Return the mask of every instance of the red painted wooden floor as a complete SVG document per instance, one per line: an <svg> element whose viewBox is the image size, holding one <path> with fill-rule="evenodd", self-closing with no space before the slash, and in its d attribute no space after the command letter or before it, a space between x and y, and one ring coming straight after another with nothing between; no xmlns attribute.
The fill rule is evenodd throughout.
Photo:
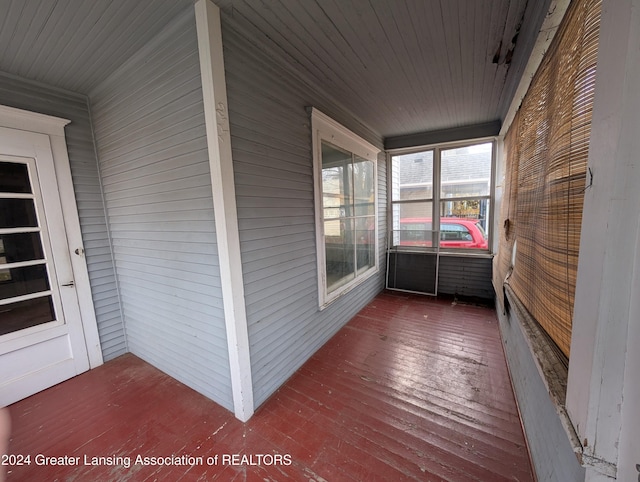
<svg viewBox="0 0 640 482"><path fill-rule="evenodd" d="M229 412L130 354L11 406L14 428L10 445L11 454L31 456L31 465L11 466L7 481L193 481L197 480L244 481L402 481L532 481L533 476L513 396L493 310L423 297L383 293L346 325L273 396L246 425L238 422ZM135 464L137 457L175 457L166 462L193 462L188 465ZM42 456L64 458L43 460Z"/></svg>

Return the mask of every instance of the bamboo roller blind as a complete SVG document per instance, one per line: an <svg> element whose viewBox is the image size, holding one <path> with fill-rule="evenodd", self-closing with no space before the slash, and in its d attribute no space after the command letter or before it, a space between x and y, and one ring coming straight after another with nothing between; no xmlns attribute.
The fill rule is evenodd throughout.
<svg viewBox="0 0 640 482"><path fill-rule="evenodd" d="M601 0L573 0L504 140L506 163L499 250L494 269L494 286L500 287L512 268L508 282L517 297L568 358L570 349L572 320L586 174L594 91L601 4ZM517 244L513 268L511 264L514 244L517 240ZM498 296L503 303L502 290L498 289Z"/></svg>

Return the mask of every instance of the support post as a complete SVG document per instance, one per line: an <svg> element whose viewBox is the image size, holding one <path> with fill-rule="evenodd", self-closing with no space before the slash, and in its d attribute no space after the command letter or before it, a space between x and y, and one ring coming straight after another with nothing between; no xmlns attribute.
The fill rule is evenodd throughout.
<svg viewBox="0 0 640 482"><path fill-rule="evenodd" d="M250 355L242 269L231 144L223 53L222 37L219 8L209 0L197 0L195 11L202 84L207 141L211 175L217 240L230 368L230 372L235 416L244 423L254 414Z"/></svg>

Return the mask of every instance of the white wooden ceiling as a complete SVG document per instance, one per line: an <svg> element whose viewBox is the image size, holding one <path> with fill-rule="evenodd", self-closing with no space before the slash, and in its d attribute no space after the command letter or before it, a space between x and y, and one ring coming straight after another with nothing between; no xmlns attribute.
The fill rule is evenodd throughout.
<svg viewBox="0 0 640 482"><path fill-rule="evenodd" d="M221 8L224 22L252 37L255 43L287 63L324 90L355 116L384 138L485 123L502 119L506 113L549 4L550 0L214 0ZM87 94L183 10L191 6L194 0L0 0L0 70L69 90Z"/></svg>
<svg viewBox="0 0 640 482"><path fill-rule="evenodd" d="M121 65L170 22L172 18L192 4L194 0L0 0L0 71L6 72L76 92L87 94L114 70Z"/></svg>

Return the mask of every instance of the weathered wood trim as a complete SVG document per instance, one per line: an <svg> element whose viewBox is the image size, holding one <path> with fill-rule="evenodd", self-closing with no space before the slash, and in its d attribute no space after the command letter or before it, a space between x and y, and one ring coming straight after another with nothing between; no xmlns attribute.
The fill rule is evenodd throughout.
<svg viewBox="0 0 640 482"><path fill-rule="evenodd" d="M528 61L525 67L524 71L502 123L499 135L504 136L510 127L514 117L520 106L524 97L527 93L532 80L548 49L565 14L571 0L552 0L546 17L543 22Z"/></svg>
<svg viewBox="0 0 640 482"><path fill-rule="evenodd" d="M245 422L253 415L254 407L248 332L241 258L233 166L232 157L222 39L219 8L208 0L198 0L195 7L207 140L211 173L214 208L223 297L235 417Z"/></svg>

